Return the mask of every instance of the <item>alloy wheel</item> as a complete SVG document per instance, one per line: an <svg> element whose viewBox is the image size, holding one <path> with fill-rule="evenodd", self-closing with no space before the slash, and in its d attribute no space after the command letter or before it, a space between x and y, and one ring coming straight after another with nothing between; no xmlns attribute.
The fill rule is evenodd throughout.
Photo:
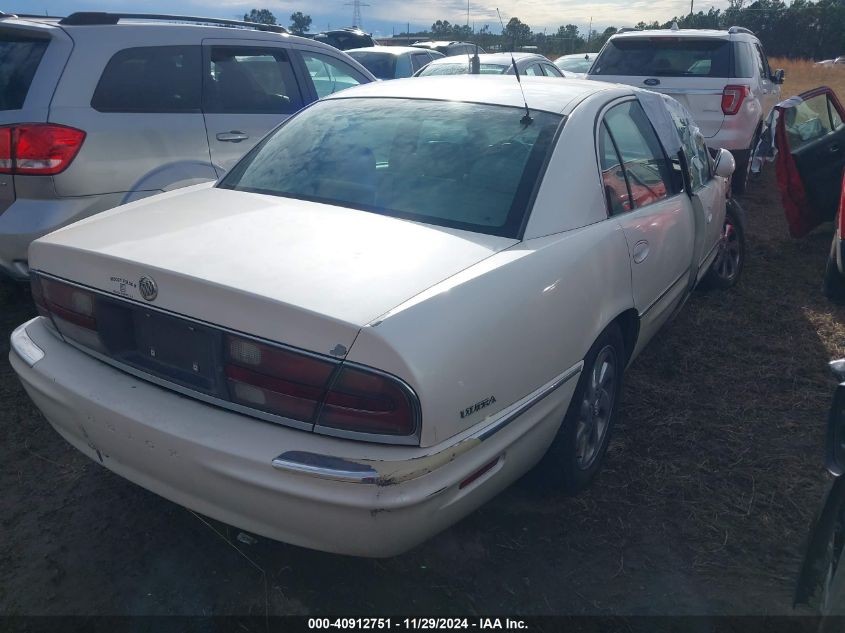
<svg viewBox="0 0 845 633"><path fill-rule="evenodd" d="M600 453L608 430L616 399L617 363L616 351L610 344L599 351L592 366L584 392L576 425L575 444L575 458L579 469L586 470L591 467Z"/></svg>

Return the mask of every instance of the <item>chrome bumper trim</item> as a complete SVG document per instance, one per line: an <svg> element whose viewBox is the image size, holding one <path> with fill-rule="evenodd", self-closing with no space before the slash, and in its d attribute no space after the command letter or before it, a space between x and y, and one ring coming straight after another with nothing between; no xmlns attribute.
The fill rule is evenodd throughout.
<svg viewBox="0 0 845 633"><path fill-rule="evenodd" d="M379 484L380 478L378 471L368 465L342 458L301 451L289 451L278 456L271 463L275 469L293 473L309 475L335 481L364 484ZM583 360L559 376L521 404L517 405L498 419L440 452L443 453L468 440L475 440L476 444L484 441L505 428L550 394L581 373L583 366Z"/></svg>
<svg viewBox="0 0 845 633"><path fill-rule="evenodd" d="M10 336L11 347L20 357L24 361L31 367L33 366L45 356L45 352L34 343L27 333L26 328L40 317L37 317L17 327Z"/></svg>
<svg viewBox="0 0 845 633"><path fill-rule="evenodd" d="M325 479L351 483L374 484L378 482L378 473L372 467L340 458L299 451L290 451L280 455L273 460L272 465L275 469L294 473L310 475Z"/></svg>
<svg viewBox="0 0 845 633"><path fill-rule="evenodd" d="M577 376L581 373L583 366L583 361L582 361L568 370L530 399L493 423L477 432L473 437L483 441L505 428L535 405L573 378Z"/></svg>

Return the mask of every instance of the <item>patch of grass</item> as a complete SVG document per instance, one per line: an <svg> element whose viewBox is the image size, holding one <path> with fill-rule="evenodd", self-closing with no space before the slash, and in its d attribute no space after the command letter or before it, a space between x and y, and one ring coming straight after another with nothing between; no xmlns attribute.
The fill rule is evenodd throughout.
<svg viewBox="0 0 845 633"><path fill-rule="evenodd" d="M841 99L845 99L845 65L825 66L816 66L812 60L801 60L782 58L770 58L769 62L772 69L784 69L786 74L782 92L783 98L799 94L810 89L821 86L827 86L833 89Z"/></svg>

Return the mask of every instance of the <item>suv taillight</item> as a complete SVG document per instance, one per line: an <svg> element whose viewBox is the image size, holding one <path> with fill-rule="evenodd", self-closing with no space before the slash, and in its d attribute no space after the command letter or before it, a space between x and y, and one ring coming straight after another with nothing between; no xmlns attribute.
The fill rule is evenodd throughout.
<svg viewBox="0 0 845 633"><path fill-rule="evenodd" d="M397 379L364 368L343 366L338 370L335 364L299 353L280 349L229 334L226 338L226 362L225 371L232 400L240 404L320 426L355 432L399 436L412 435L416 429L417 419L413 396Z"/></svg>
<svg viewBox="0 0 845 633"><path fill-rule="evenodd" d="M21 175L52 175L60 173L68 167L76 156L87 134L75 128L52 124L22 124L10 126L0 127L0 172Z"/></svg>
<svg viewBox="0 0 845 633"><path fill-rule="evenodd" d="M0 173L3 173L7 174L12 173L12 153L11 128L0 128Z"/></svg>
<svg viewBox="0 0 845 633"><path fill-rule="evenodd" d="M738 113L746 97L750 95L750 90L748 86L740 85L729 85L724 88L722 95L721 106L722 110L725 115L734 115Z"/></svg>

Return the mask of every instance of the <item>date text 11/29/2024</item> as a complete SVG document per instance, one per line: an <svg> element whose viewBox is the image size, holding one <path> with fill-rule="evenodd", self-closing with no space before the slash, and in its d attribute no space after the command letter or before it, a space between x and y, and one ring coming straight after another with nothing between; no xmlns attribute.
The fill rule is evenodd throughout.
<svg viewBox="0 0 845 633"><path fill-rule="evenodd" d="M529 628L525 620L506 618L418 618L308 618L308 630L350 629L355 630L369 629L374 630L442 630L446 629L467 630L523 630Z"/></svg>

